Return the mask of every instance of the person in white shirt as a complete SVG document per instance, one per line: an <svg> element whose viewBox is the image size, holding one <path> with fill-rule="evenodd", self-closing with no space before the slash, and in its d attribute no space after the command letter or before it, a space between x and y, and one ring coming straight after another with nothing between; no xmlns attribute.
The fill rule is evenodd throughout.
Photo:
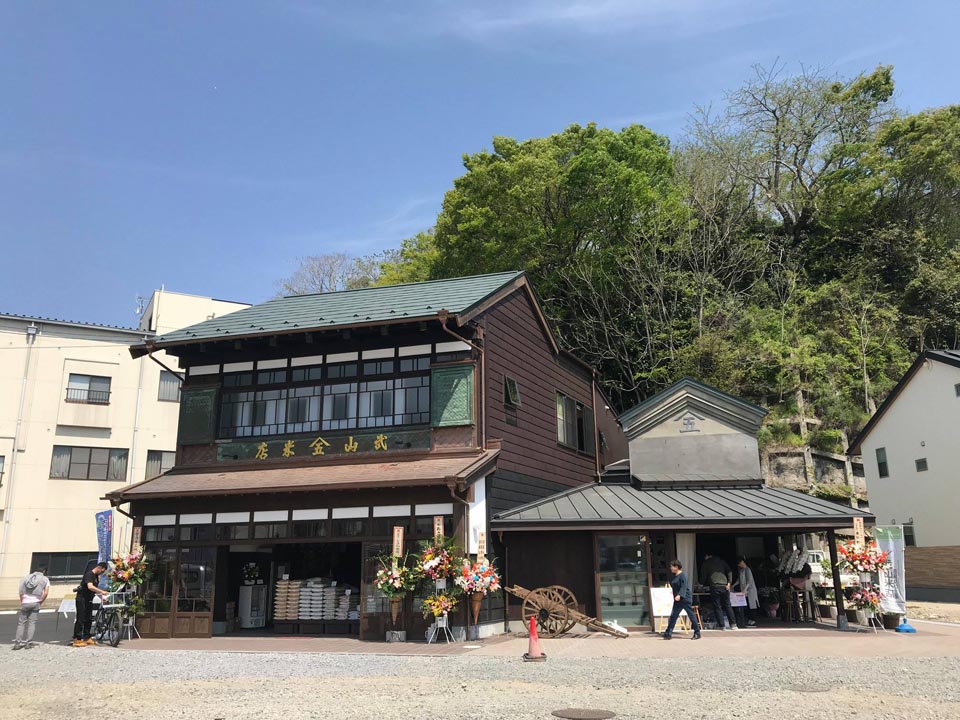
<svg viewBox="0 0 960 720"><path fill-rule="evenodd" d="M45 575L46 568L40 567L29 575L23 578L19 585L19 592L20 606L16 636L14 641L13 650L18 650L30 647L35 633L37 620L42 604L47 598L49 590L49 581Z"/></svg>
<svg viewBox="0 0 960 720"><path fill-rule="evenodd" d="M739 577L737 583L742 593L746 596L747 604L747 626L750 627L756 626L756 620L757 610L759 606L758 595L758 591L752 570L748 565L745 557L739 557L738 562Z"/></svg>

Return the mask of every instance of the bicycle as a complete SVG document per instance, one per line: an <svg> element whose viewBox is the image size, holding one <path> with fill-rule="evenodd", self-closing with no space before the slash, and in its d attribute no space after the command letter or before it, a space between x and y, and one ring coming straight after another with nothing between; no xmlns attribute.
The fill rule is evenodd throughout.
<svg viewBox="0 0 960 720"><path fill-rule="evenodd" d="M120 644L124 622L124 611L129 604L129 600L125 597L130 594L125 589L125 585L118 590L109 592L105 600L101 600L93 622L92 635L97 642L102 642L105 638L113 648Z"/></svg>

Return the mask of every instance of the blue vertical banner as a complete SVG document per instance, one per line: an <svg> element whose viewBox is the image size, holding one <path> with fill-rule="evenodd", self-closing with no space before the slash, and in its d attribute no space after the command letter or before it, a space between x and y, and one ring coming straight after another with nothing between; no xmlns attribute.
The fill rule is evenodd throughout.
<svg viewBox="0 0 960 720"><path fill-rule="evenodd" d="M98 562L110 562L112 551L112 510L105 510L95 514L98 549ZM100 587L107 588L108 582L108 578L107 573L103 573L100 577Z"/></svg>

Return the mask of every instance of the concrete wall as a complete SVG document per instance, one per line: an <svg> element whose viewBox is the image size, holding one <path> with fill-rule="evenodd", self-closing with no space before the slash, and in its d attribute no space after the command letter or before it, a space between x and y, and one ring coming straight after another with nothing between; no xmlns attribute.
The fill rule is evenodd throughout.
<svg viewBox="0 0 960 720"><path fill-rule="evenodd" d="M179 403L159 400L160 367L146 357L133 361L128 346L144 341L144 331L111 329L80 324L0 317L0 454L4 464L0 497L0 598L15 597L17 583L30 569L31 555L36 552L84 552L97 549L94 513L109 507L101 496L118 487L145 479L148 450L175 451ZM127 449L127 472L124 481L56 479L50 477L53 445ZM109 405L66 403L66 385L70 372L111 377ZM186 326L204 320L212 312L222 310L222 303L192 296L179 296L169 316ZM130 538L129 520L115 512L115 544ZM27 327L34 324L38 331L29 351ZM158 359L175 368L176 360L157 353ZM162 310L167 293L154 295ZM16 453L13 444L19 428L19 434Z"/></svg>
<svg viewBox="0 0 960 720"><path fill-rule="evenodd" d="M695 430L683 432L685 419L679 414L629 441L630 466L634 474L710 474L733 475L746 478L761 478L758 446L756 437L711 418L699 416L693 421Z"/></svg>
<svg viewBox="0 0 960 720"><path fill-rule="evenodd" d="M166 291L155 291L145 308L141 319L140 328L152 331L159 335L249 307L247 304L218 300L200 296Z"/></svg>
<svg viewBox="0 0 960 720"><path fill-rule="evenodd" d="M960 602L960 566L957 547L953 546L943 547L909 547L905 549L905 572L908 600L924 600Z"/></svg>
<svg viewBox="0 0 960 720"><path fill-rule="evenodd" d="M960 400L955 391L955 385L960 382L960 368L929 359L918 370L884 414L862 444L863 461L871 508L876 515L878 524L903 524L912 518L917 546L960 546L960 523L957 518L960 507ZM879 478L876 448L886 448L889 477ZM918 458L926 458L929 470L918 473L915 462Z"/></svg>

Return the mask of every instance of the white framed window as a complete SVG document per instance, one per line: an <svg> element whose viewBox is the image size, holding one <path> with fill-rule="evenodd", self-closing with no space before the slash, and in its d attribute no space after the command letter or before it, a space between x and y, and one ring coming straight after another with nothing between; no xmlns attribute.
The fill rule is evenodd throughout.
<svg viewBox="0 0 960 720"><path fill-rule="evenodd" d="M148 450L146 466L145 478L151 478L160 475L173 467L175 463L176 455L175 451L168 451Z"/></svg>
<svg viewBox="0 0 960 720"><path fill-rule="evenodd" d="M558 391L556 395L557 405L557 421L558 443L566 447L586 453L591 455L595 453L595 433L591 408Z"/></svg>
<svg viewBox="0 0 960 720"><path fill-rule="evenodd" d="M66 402L105 405L110 403L111 377L98 376L70 373L65 398Z"/></svg>
<svg viewBox="0 0 960 720"><path fill-rule="evenodd" d="M886 452L885 448L882 447L875 450L878 469L878 474L880 478L885 478L889 476L889 469Z"/></svg>
<svg viewBox="0 0 960 720"><path fill-rule="evenodd" d="M58 479L124 481L126 477L128 454L128 449L65 446L54 446L50 474L50 478Z"/></svg>
<svg viewBox="0 0 960 720"><path fill-rule="evenodd" d="M174 373L161 369L159 383L158 400L168 402L179 402L181 390L181 378Z"/></svg>
<svg viewBox="0 0 960 720"><path fill-rule="evenodd" d="M519 408L521 405L521 400L519 388L516 380L508 376L504 376L504 405L514 408Z"/></svg>

